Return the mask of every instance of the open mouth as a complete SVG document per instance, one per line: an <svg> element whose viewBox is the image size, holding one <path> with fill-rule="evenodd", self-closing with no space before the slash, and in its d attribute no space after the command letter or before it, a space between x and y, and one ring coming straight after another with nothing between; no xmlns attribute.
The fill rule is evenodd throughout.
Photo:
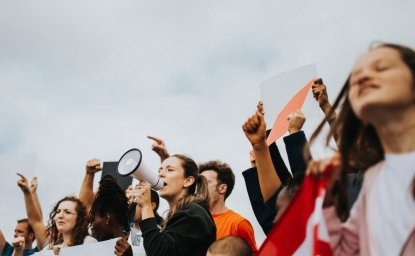
<svg viewBox="0 0 415 256"><path fill-rule="evenodd" d="M163 185L162 188L164 188L167 184L167 183L163 181Z"/></svg>

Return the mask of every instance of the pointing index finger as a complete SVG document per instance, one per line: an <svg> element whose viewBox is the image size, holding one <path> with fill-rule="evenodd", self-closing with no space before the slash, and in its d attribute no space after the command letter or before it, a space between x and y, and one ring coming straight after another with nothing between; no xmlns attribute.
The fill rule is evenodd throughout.
<svg viewBox="0 0 415 256"><path fill-rule="evenodd" d="M28 179L23 175L17 172L16 173L17 175L21 177L21 179L26 180Z"/></svg>
<svg viewBox="0 0 415 256"><path fill-rule="evenodd" d="M162 143L162 139L161 139L157 137L148 135L147 138L148 138L157 142L158 143Z"/></svg>

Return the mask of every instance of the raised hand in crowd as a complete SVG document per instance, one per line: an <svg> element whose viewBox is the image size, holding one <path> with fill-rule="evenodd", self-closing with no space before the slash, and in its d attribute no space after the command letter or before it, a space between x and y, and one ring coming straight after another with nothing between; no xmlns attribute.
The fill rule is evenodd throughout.
<svg viewBox="0 0 415 256"><path fill-rule="evenodd" d="M88 160L86 164L86 173L91 174L96 174L94 173L98 172L102 170L101 164L101 161L98 159L90 159L92 160Z"/></svg>
<svg viewBox="0 0 415 256"><path fill-rule="evenodd" d="M263 105L260 101L257 106L256 112L243 124L242 128L247 138L250 142L252 146L254 152L261 192L264 201L266 201L272 197L281 185L281 181L276 172L273 164L266 140L266 124L264 118L264 114Z"/></svg>
<svg viewBox="0 0 415 256"><path fill-rule="evenodd" d="M85 206L87 210L88 213L94 200L93 184L94 182L95 173L96 173L102 170L101 163L102 162L98 159L93 158L95 159L88 160L86 164L86 171L81 187L79 195L79 198Z"/></svg>
<svg viewBox="0 0 415 256"><path fill-rule="evenodd" d="M29 183L27 179L23 174L17 173L17 174L21 178L17 181L17 185L22 189L24 196L26 211L28 217L29 223L33 230L35 237L37 241L37 245L38 249L42 249L45 244L47 240L47 236L45 232L46 228L43 222L39 200L34 198L34 194L36 190L38 184L36 178L34 183L32 179L32 184L29 188Z"/></svg>
<svg viewBox="0 0 415 256"><path fill-rule="evenodd" d="M31 192L27 178L23 175L19 173L16 174L19 176L20 176L20 178L17 182L17 184L21 189L23 193L31 193Z"/></svg>
<svg viewBox="0 0 415 256"><path fill-rule="evenodd" d="M299 110L295 112L289 115L288 114L287 120L288 118L288 132L291 134L301 131L302 128L306 120L305 116L304 115L301 110Z"/></svg>
<svg viewBox="0 0 415 256"><path fill-rule="evenodd" d="M32 193L36 193L37 191L38 184L38 180L37 177L33 177L30 183L30 190Z"/></svg>
<svg viewBox="0 0 415 256"><path fill-rule="evenodd" d="M170 155L164 142L162 139L154 136L147 136L147 138L148 138L154 141L154 142L152 145L152 150L158 154L160 158L161 162L162 162L170 156Z"/></svg>
<svg viewBox="0 0 415 256"><path fill-rule="evenodd" d="M314 98L315 98L326 117L327 121L331 127L334 122L336 118L336 114L334 111L331 113L332 106L330 102L328 97L326 85L323 82L322 78L319 78L315 80L313 85L312 86L312 90Z"/></svg>
<svg viewBox="0 0 415 256"><path fill-rule="evenodd" d="M320 107L323 108L328 107L326 106L330 105L327 92L326 85L324 85L322 78L318 78L316 79L315 79L313 84L312 87L313 96L317 101Z"/></svg>
<svg viewBox="0 0 415 256"><path fill-rule="evenodd" d="M38 184L38 180L37 177L33 177L30 183L30 190L32 194L33 199L35 203L36 208L38 211L43 220L43 214L39 199L37 193Z"/></svg>
<svg viewBox="0 0 415 256"><path fill-rule="evenodd" d="M23 256L23 252L25 248L25 238L20 236L17 237L16 236L12 242L12 243L14 250L12 255L15 256Z"/></svg>
<svg viewBox="0 0 415 256"><path fill-rule="evenodd" d="M242 127L245 134L247 138L253 147L253 148L255 152L255 148L261 148L265 146L266 148L266 126L264 118L263 103L259 101L256 112L244 123Z"/></svg>

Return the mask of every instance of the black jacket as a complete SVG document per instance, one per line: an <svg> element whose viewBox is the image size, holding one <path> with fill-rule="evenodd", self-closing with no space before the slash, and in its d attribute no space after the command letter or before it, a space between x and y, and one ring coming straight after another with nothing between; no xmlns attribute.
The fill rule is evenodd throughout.
<svg viewBox="0 0 415 256"><path fill-rule="evenodd" d="M178 211L168 220L164 229L160 230L157 225L155 218L145 219L139 223L142 233L144 246L147 256L185 256L189 255L196 256L205 256L208 248L216 239L216 226L209 210L197 203L191 203Z"/></svg>
<svg viewBox="0 0 415 256"><path fill-rule="evenodd" d="M268 201L264 202L260 189L257 168L249 168L242 173L244 178L248 194L253 211L257 220L266 235L272 229L274 218L277 212L275 206L276 199L281 188L271 197ZM284 137L284 140L291 169L293 175L299 172L305 172L308 162L304 157L304 149L307 144L307 140L303 131L301 131ZM283 160L276 144L272 143L269 147L269 149L275 169L283 185L291 175L286 166Z"/></svg>

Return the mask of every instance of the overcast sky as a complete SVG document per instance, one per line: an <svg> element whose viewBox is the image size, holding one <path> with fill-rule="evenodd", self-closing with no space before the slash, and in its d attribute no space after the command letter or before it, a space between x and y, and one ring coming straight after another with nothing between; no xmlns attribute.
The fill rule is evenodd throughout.
<svg viewBox="0 0 415 256"><path fill-rule="evenodd" d="M51 1L0 1L0 154L37 153L36 173L40 180L39 192L45 216L49 213L51 206L64 195L77 193L84 173L85 161L94 157L109 161L116 160L130 147L140 147L144 152L147 164L156 170L159 164L156 155L151 152L151 142L144 137L150 134L162 137L172 153L188 153L198 162L214 159L223 160L232 166L237 177L235 190L227 201L228 206L248 218L254 226L258 245L264 240L264 235L251 210L241 172L249 167L248 153L251 148L240 127L254 111L258 100L260 83L273 75L306 64L317 63L318 73L327 84L330 97L334 98L356 59L374 40L391 41L415 47L414 17L415 2L411 0L334 1L330 0L254 1L158 1L101 1ZM9 194L0 194L2 211L0 227L10 241L16 219L24 216L24 205L20 190L14 184ZM1 170L2 175L10 176L15 183L14 170ZM312 128L306 128L307 135L311 134Z"/></svg>

